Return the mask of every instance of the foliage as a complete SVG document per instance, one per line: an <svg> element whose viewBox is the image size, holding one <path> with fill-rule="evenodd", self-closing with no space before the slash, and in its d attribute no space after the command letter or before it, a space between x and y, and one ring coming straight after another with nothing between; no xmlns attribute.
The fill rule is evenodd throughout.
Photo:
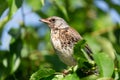
<svg viewBox="0 0 120 80"><path fill-rule="evenodd" d="M118 80L120 77L120 21L116 22L111 18L110 11L113 10L117 13L119 14L120 12L120 4L115 3L116 0L74 0L21 0L1 0L0 3L0 46L5 44L6 42L2 43L2 38L7 38L8 37L4 37L4 32L9 27L8 25L13 20L19 10L21 10L22 18L22 20L18 22L16 21L19 25L16 29L14 25L8 32L7 32L11 38L8 47L10 48L2 50L0 47L0 80L29 80L27 79L34 80L74 80L72 79L81 80L113 80L111 79ZM85 40L78 42L75 47L74 50L74 56L78 62L78 65L74 67L68 69L66 65L62 63L54 53L55 53L50 42L50 37L49 35L50 33L47 27L42 23L37 24L39 25L28 25L25 23L29 20L25 17L29 15L33 13L43 18L56 15L57 16L63 17L68 23L71 26L77 30L83 36ZM89 45L93 52L94 62L95 63L91 63L91 61L85 57L85 54L82 49L83 48L85 43L89 44ZM103 4L103 3L107 5L108 9L104 9L98 6L98 4ZM28 6L31 10L31 12L25 13L24 8ZM65 69L66 69L70 71L67 75L60 73ZM91 72L86 75L87 71ZM29 21L31 18L32 20L31 15ZM14 24L16 23L11 23Z"/></svg>

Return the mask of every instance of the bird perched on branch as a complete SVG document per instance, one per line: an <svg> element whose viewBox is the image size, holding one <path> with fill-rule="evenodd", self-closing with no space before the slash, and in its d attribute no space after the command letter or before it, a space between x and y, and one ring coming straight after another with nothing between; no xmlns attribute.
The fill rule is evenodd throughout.
<svg viewBox="0 0 120 80"><path fill-rule="evenodd" d="M75 59L73 57L73 49L75 44L79 41L83 39L78 32L69 26L65 20L59 17L55 16L52 17L50 17L45 19L41 19L39 20L45 23L47 23L48 27L49 26L51 33L50 32L51 40L52 44L58 56L62 62L69 66L75 66L77 63ZM86 43L84 50L87 54L88 54L89 58L93 60L93 58L91 54L92 52L90 48L89 48L87 44Z"/></svg>

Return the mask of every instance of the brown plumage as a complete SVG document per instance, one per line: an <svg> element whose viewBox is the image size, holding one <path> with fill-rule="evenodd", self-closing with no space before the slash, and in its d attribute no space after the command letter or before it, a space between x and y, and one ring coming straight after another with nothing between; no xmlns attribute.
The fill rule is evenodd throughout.
<svg viewBox="0 0 120 80"><path fill-rule="evenodd" d="M63 62L69 66L73 66L77 64L74 58L73 57L73 52L74 44L78 42L78 41L82 39L82 38L79 33L68 25L65 20L59 17L53 16L54 17L50 17L46 19L41 19L41 21L47 23L51 31L50 37L51 35L51 41L55 50L57 53L57 54L61 60ZM87 44L86 44L84 49L86 53L87 53L91 60L92 59L93 59L91 55L92 51L91 50L88 46Z"/></svg>

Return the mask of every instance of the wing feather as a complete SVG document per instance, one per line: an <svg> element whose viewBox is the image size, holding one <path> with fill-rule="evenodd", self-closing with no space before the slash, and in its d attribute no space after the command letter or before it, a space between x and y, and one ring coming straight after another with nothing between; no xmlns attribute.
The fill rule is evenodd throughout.
<svg viewBox="0 0 120 80"><path fill-rule="evenodd" d="M62 40L65 40L63 42L66 42L66 44L70 44L71 45L72 44L72 47L74 44L77 43L79 40L84 39L80 36L80 34L75 30L73 28L67 28L66 30L62 30L62 34L59 34L62 35ZM85 48L83 49L88 55L90 57L90 59L92 59L93 61L92 52L89 46L88 46L88 44L85 45ZM62 35L63 33L64 35ZM65 44L65 43L64 44Z"/></svg>

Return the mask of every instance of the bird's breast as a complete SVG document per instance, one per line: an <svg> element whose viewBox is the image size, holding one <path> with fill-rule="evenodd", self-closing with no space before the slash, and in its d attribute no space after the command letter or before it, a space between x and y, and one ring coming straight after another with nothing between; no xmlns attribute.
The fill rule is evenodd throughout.
<svg viewBox="0 0 120 80"><path fill-rule="evenodd" d="M51 41L54 48L59 50L60 48L61 50L61 43L59 37L59 32L51 32Z"/></svg>
<svg viewBox="0 0 120 80"><path fill-rule="evenodd" d="M55 31L51 31L51 41L54 48L57 52L61 52L59 53L70 55L68 54L72 55L73 49L73 43L67 39L69 37L63 34L65 33L61 34L60 31L56 31L55 33Z"/></svg>
<svg viewBox="0 0 120 80"><path fill-rule="evenodd" d="M51 41L54 48L58 56L61 60L61 61L70 66L72 66L76 64L76 62L73 57L72 55L73 53L73 48L65 43L67 42L67 41L62 40L59 38L63 38L61 37L60 36L59 30L58 32L51 32ZM64 44L63 41L65 42Z"/></svg>

